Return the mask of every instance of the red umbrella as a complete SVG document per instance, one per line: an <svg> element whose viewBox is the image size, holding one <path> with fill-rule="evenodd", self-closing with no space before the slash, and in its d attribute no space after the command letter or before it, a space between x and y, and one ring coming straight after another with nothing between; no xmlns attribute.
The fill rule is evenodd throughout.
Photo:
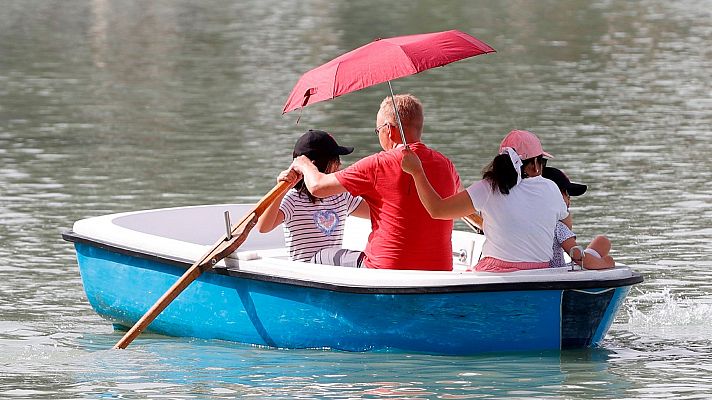
<svg viewBox="0 0 712 400"><path fill-rule="evenodd" d="M330 99L380 83L396 79L466 58L495 51L492 47L472 36L457 30L402 36L376 40L340 56L322 65L303 74L293 89L283 109L284 113L321 101Z"/></svg>

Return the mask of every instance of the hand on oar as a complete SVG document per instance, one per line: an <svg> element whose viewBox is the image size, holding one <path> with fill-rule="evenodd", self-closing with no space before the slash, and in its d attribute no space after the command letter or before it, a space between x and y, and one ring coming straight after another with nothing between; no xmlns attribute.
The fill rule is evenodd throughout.
<svg viewBox="0 0 712 400"><path fill-rule="evenodd" d="M265 195L241 221L231 227L231 235L225 235L217 241L207 253L190 267L168 291L161 296L158 300L113 347L117 349L123 349L127 347L184 289L204 272L212 268L219 261L235 251L246 239L250 231L255 225L260 215L277 199L282 197L289 188L288 182L279 182L272 190Z"/></svg>
<svg viewBox="0 0 712 400"><path fill-rule="evenodd" d="M258 231L261 233L266 233L271 231L284 222L284 213L280 209L281 203L286 192L274 200L272 203L259 218L256 226ZM291 190L302 178L301 174L290 167L279 174L277 178L277 183L286 183Z"/></svg>
<svg viewBox="0 0 712 400"><path fill-rule="evenodd" d="M291 167L288 169L283 171L278 175L277 182L287 182L290 186L290 188L294 187L298 181L302 179L302 175Z"/></svg>

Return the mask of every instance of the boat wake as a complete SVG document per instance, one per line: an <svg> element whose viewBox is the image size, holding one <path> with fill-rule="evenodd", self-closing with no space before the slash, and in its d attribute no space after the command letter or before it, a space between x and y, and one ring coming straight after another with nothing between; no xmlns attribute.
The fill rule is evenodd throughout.
<svg viewBox="0 0 712 400"><path fill-rule="evenodd" d="M697 340L702 337L712 337L712 301L708 299L692 298L673 293L670 288L665 287L660 292L635 293L636 289L632 290L624 309L629 319L624 328L631 333L643 337L651 335L667 339L688 339Z"/></svg>

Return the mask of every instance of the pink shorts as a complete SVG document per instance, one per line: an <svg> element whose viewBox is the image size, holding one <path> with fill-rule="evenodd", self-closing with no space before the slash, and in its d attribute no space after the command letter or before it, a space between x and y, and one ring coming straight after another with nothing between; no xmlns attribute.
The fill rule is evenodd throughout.
<svg viewBox="0 0 712 400"><path fill-rule="evenodd" d="M513 272L523 270L549 268L549 262L510 262L490 257L485 257L478 262L474 269L475 271L482 272Z"/></svg>

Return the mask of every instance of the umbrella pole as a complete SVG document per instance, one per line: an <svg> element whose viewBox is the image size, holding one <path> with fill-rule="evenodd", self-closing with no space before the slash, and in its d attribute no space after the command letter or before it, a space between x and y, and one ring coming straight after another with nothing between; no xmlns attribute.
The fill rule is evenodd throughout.
<svg viewBox="0 0 712 400"><path fill-rule="evenodd" d="M404 132L399 114L395 103L394 94L390 80L389 79L388 84L389 88L393 106L397 122L401 137L403 145L407 147L407 142L405 137Z"/></svg>

